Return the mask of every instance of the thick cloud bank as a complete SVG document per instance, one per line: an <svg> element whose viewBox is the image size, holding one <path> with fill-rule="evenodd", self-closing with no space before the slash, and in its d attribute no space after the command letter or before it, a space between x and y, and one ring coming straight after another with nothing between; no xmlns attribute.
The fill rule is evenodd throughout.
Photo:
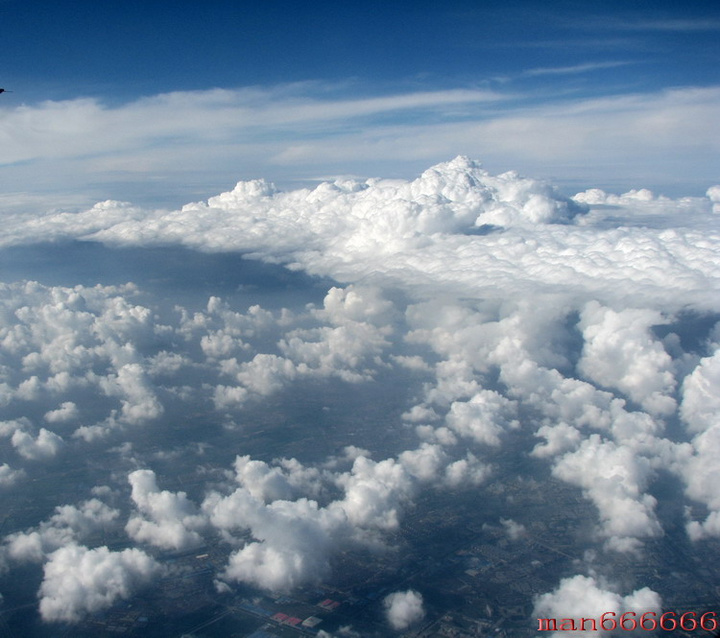
<svg viewBox="0 0 720 638"><path fill-rule="evenodd" d="M429 169L414 181L382 180L326 182L313 189L282 192L263 180L240 182L234 190L175 211L145 211L124 203L106 201L85 212L53 214L37 218L17 217L7 221L4 243L67 237L95 239L124 245L181 244L208 251L242 251L348 281L371 275L430 290L439 285L458 294L518 296L562 291L619 304L713 305L720 268L716 248L719 223L711 196L671 201L646 191L613 199L601 191L589 191L568 200L547 184L512 173L493 176L469 159L460 157Z"/></svg>
<svg viewBox="0 0 720 638"><path fill-rule="evenodd" d="M26 489L46 470L79 466L97 481L91 497L73 494L5 533L0 550L0 568L43 565L39 610L44 619L74 622L125 599L158 576L166 553L213 548L212 580L221 594L246 586L279 593L332 579L337 560L394 549L410 513L435 499L496 503L497 512L476 507L482 533L496 525L504 546L545 547L534 540L563 514L563 506L525 509L512 503L531 484L588 504L588 513L568 541L578 551L559 550L563 579L530 583L537 616L572 617L661 608L661 592L643 583L644 570L625 581L597 566L639 560L673 533L690 549L720 536L720 419L720 219L716 186L703 198L672 200L641 190L615 196L593 189L567 199L551 186L513 173L494 176L464 157L429 169L414 181L380 180L325 182L313 190L279 191L264 181L242 182L232 191L175 211L149 211L107 201L88 211L10 218L1 238L5 246L67 237L133 246L180 245L204 251L237 251L336 279L315 302L280 308L223 299L204 281L201 304L162 308L138 285L52 285L26 281L0 284L0 469L1 494ZM409 589L376 599L392 628L401 631L432 613L431 599ZM110 552L104 534L131 548ZM663 500L675 489L673 508Z"/></svg>

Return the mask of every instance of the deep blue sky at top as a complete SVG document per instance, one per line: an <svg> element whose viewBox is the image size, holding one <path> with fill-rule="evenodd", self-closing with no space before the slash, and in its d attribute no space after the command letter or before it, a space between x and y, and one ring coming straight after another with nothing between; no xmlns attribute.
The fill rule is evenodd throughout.
<svg viewBox="0 0 720 638"><path fill-rule="evenodd" d="M555 84L560 72L532 73L537 69L558 69L601 63L595 73L579 76L564 88L586 92L646 90L669 86L713 84L720 80L719 0L587 1L509 1L318 2L206 0L202 1L116 0L0 0L2 43L0 50L0 85L36 99L64 99L81 95L122 99L171 91L263 85L309 80L352 80L364 86L368 92L479 84L525 73L524 82L538 86Z"/></svg>

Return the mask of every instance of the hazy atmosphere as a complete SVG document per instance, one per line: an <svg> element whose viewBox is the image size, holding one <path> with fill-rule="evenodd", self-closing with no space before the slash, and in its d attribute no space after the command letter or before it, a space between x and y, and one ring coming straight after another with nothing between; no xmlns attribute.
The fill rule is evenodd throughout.
<svg viewBox="0 0 720 638"><path fill-rule="evenodd" d="M0 637L148 636L266 638L625 636L712 635L720 618L720 257L720 6L715 2L484 2L332 4L205 2L39 2L0 1L0 221Z"/></svg>

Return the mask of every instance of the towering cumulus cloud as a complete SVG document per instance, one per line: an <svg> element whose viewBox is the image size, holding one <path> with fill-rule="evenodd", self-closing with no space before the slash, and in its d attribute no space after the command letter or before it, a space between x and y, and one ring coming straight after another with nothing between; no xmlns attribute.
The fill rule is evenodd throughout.
<svg viewBox="0 0 720 638"><path fill-rule="evenodd" d="M156 600L228 601L224 609L287 625L298 619L280 610L285 601L309 605L306 628L346 605L320 635L386 635L428 623L438 635L489 634L536 626L528 613L547 619L652 612L674 605L706 604L701 592L720 585L700 564L720 560L714 543L720 535L720 221L717 185L701 197L672 200L641 189L617 196L594 188L567 198L550 185L511 172L493 176L474 161L460 157L427 170L414 180L340 180L284 193L263 180L240 182L233 190L177 210L147 210L109 200L82 212L9 217L1 236L0 257L52 239L69 252L90 241L103 260L162 253L135 282L119 285L101 272L96 280L0 282L0 486L0 495L19 495L24 508L7 516L0 552L5 597L15 570L34 569L42 619L76 623L118 605L156 581ZM229 252L266 263L227 261ZM50 486L35 504L35 486ZM183 281L168 272L183 265ZM690 568L702 570L697 589Z"/></svg>

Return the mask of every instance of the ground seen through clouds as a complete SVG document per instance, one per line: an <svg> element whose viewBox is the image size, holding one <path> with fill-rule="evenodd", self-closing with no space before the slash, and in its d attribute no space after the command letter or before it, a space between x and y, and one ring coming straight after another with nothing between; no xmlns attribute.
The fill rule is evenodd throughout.
<svg viewBox="0 0 720 638"><path fill-rule="evenodd" d="M440 630L489 631L508 636L536 635L537 617L599 616L605 612L708 611L718 602L720 579L708 569L720 549L720 398L720 186L710 185L705 197L669 199L640 188L619 196L594 189L567 198L551 185L512 173L493 176L463 156L430 168L415 180L341 180L284 192L262 180L242 182L232 191L169 212L109 200L84 211L9 216L0 239L0 496L4 503L0 552L0 635L110 635L118 626L127 635L292 635L301 629L323 636L439 635Z"/></svg>

